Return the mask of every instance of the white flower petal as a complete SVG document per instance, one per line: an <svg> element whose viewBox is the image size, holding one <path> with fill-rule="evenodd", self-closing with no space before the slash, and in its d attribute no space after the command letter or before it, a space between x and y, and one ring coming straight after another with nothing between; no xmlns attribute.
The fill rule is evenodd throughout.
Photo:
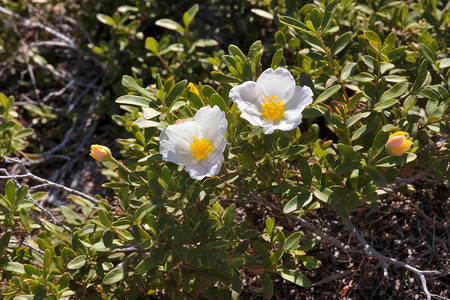
<svg viewBox="0 0 450 300"><path fill-rule="evenodd" d="M253 109L258 111L260 108L265 96L264 92L260 85L253 81L247 81L234 87L230 90L229 96L238 106L240 110Z"/></svg>
<svg viewBox="0 0 450 300"><path fill-rule="evenodd" d="M186 166L186 171L189 173L190 177L196 180L201 180L205 177L208 177L217 175L220 171L221 166L223 157L221 153L219 155L215 157L216 158L211 160L209 159L205 159L200 161L196 161L196 164L191 164Z"/></svg>
<svg viewBox="0 0 450 300"><path fill-rule="evenodd" d="M285 111L288 110L298 110L303 111L306 106L310 105L313 101L312 96L313 98L313 93L311 89L307 86L296 86L294 93L291 99L284 106Z"/></svg>
<svg viewBox="0 0 450 300"><path fill-rule="evenodd" d="M190 164L193 159L191 150L189 150L190 144L194 140L193 136L199 137L200 131L197 123L192 121L188 121L178 124L169 126L161 133L160 138L160 152L163 156L163 160L168 161L175 163L179 165L186 165Z"/></svg>
<svg viewBox="0 0 450 300"><path fill-rule="evenodd" d="M296 122L283 120L271 125L267 126L267 123L266 125L263 129L263 133L266 134L271 134L275 130L289 131L297 127L301 122L301 114L299 120L295 120L295 121Z"/></svg>
<svg viewBox="0 0 450 300"><path fill-rule="evenodd" d="M295 85L295 80L292 75L289 71L281 68L277 68L276 70L269 68L263 72L257 80L257 84L262 88L264 92L264 96L270 97L271 96L277 96L277 101L284 100L284 103L287 103L292 96L294 92L296 84Z"/></svg>
<svg viewBox="0 0 450 300"><path fill-rule="evenodd" d="M227 122L224 113L216 106L212 108L208 106L200 109L192 120L182 122L167 127L160 135L160 151L164 160L176 163L176 164L186 166L186 170L193 179L200 180L207 176L213 176L219 173L223 159L223 152L226 146L226 140L224 136L227 128ZM190 144L195 141L194 137L197 139L205 139L213 145L212 150L208 149L204 156L202 155L200 160L193 154L193 150L189 150ZM204 147L206 144L197 144L198 147Z"/></svg>
<svg viewBox="0 0 450 300"><path fill-rule="evenodd" d="M224 135L227 129L227 121L225 118L225 114L217 105L212 108L210 106L206 106L199 109L194 118L194 122L198 124L201 129L201 133L200 136L195 136L198 138L205 138L216 147L217 147L215 140L219 137Z"/></svg>

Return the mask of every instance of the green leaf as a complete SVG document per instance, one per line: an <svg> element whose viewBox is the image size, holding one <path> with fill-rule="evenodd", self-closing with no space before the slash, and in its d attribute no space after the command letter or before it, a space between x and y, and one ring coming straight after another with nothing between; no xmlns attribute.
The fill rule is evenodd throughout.
<svg viewBox="0 0 450 300"><path fill-rule="evenodd" d="M406 47L400 47L395 49L394 49L390 51L387 53L386 54L388 57L389 61L392 61L400 58L405 52Z"/></svg>
<svg viewBox="0 0 450 300"><path fill-rule="evenodd" d="M102 283L106 285L111 285L120 281L121 281L133 273L130 269L126 269L122 266L120 266L113 269L107 273L103 279Z"/></svg>
<svg viewBox="0 0 450 300"><path fill-rule="evenodd" d="M71 209L70 208L65 206L61 206L61 212L68 223L74 225L80 225L84 223L81 217Z"/></svg>
<svg viewBox="0 0 450 300"><path fill-rule="evenodd" d="M263 287L264 292L265 296L267 299L271 299L273 296L273 283L270 277L267 273L263 273L260 277L262 287Z"/></svg>
<svg viewBox="0 0 450 300"><path fill-rule="evenodd" d="M373 109L376 111L380 111L395 105L395 104L399 103L399 100L397 99L386 99L384 100L379 102L374 105Z"/></svg>
<svg viewBox="0 0 450 300"><path fill-rule="evenodd" d="M384 148L389 137L389 133L382 130L380 130L376 136L373 142L372 146L372 150L381 149L379 148Z"/></svg>
<svg viewBox="0 0 450 300"><path fill-rule="evenodd" d="M101 22L107 25L108 25L112 26L116 24L116 21L115 23L114 19L107 15L98 13L100 14L95 15L97 16L95 17Z"/></svg>
<svg viewBox="0 0 450 300"><path fill-rule="evenodd" d="M102 239L103 243L106 247L110 247L112 244L114 236L114 232L110 230L105 230L102 235Z"/></svg>
<svg viewBox="0 0 450 300"><path fill-rule="evenodd" d="M365 118L370 115L370 112L361 112L363 113L359 113L355 115L354 115L347 119L347 126L349 127L351 126L360 120L364 118Z"/></svg>
<svg viewBox="0 0 450 300"><path fill-rule="evenodd" d="M236 269L244 265L245 261L242 257L235 257L231 259L224 261L223 264L219 267L218 272L223 273L227 273Z"/></svg>
<svg viewBox="0 0 450 300"><path fill-rule="evenodd" d="M283 24L288 26L299 30L305 32L310 32L311 30L303 23L291 17L287 16L281 16L280 14L279 19L282 24Z"/></svg>
<svg viewBox="0 0 450 300"><path fill-rule="evenodd" d="M301 158L298 163L298 165L302 178L303 183L307 186L310 186L312 181L312 174L311 169L308 162L305 158Z"/></svg>
<svg viewBox="0 0 450 300"><path fill-rule="evenodd" d="M234 219L236 212L236 208L235 204L231 204L226 210L223 217L225 226L232 227L234 223Z"/></svg>
<svg viewBox="0 0 450 300"><path fill-rule="evenodd" d="M415 92L422 86L426 78L427 74L428 62L427 60L423 60L423 61L419 68L417 77L416 78L412 87L412 91Z"/></svg>
<svg viewBox="0 0 450 300"><path fill-rule="evenodd" d="M11 233L12 232L8 231L3 234L3 235L0 239L0 257L4 257L3 256L8 245L10 240L11 234Z"/></svg>
<svg viewBox="0 0 450 300"><path fill-rule="evenodd" d="M23 129L14 134L14 138L17 139L22 139L34 133L34 129L30 128L26 128L24 129Z"/></svg>
<svg viewBox="0 0 450 300"><path fill-rule="evenodd" d="M378 161L374 164L378 167L390 167L404 165L402 164L411 162L416 159L417 155L413 153L406 153L400 156L390 156L383 158Z"/></svg>
<svg viewBox="0 0 450 300"><path fill-rule="evenodd" d="M175 85L171 90L165 99L166 105L170 106L172 103L180 97L185 89L187 84L187 80L183 80L175 84Z"/></svg>
<svg viewBox="0 0 450 300"><path fill-rule="evenodd" d="M243 52L236 46L232 44L230 46L229 44L228 50L231 56L232 55L234 57L239 57L242 61L243 63L246 59L246 58Z"/></svg>
<svg viewBox="0 0 450 300"><path fill-rule="evenodd" d="M198 39L192 44L198 47L213 47L218 45L218 42L216 40L212 39Z"/></svg>
<svg viewBox="0 0 450 300"><path fill-rule="evenodd" d="M288 237L287 237L283 246L283 250L286 252L290 250L295 250L297 247L299 243L301 236L301 232L294 232Z"/></svg>
<svg viewBox="0 0 450 300"><path fill-rule="evenodd" d="M362 165L359 161L352 161L348 162L345 162L341 164L336 167L335 171L337 174L341 174L347 172L352 171L356 169L362 169L363 166Z"/></svg>
<svg viewBox="0 0 450 300"><path fill-rule="evenodd" d="M370 68L374 70L377 70L378 68L378 63L376 59L369 55L365 55L361 57L362 61Z"/></svg>
<svg viewBox="0 0 450 300"><path fill-rule="evenodd" d="M126 75L124 75L121 82L123 86L127 87L154 101L157 99L156 95L148 90L138 85L134 78L130 76ZM143 105L133 104L136 105L141 106ZM118 99L125 97L123 96Z"/></svg>
<svg viewBox="0 0 450 300"><path fill-rule="evenodd" d="M270 235L271 234L272 234L274 227L274 220L271 218L267 218L266 221L266 228Z"/></svg>
<svg viewBox="0 0 450 300"><path fill-rule="evenodd" d="M160 54L159 53L159 49L158 51L159 45L159 44L155 38L151 37L147 37L145 41L145 45L146 49L150 50L150 51L156 55Z"/></svg>
<svg viewBox="0 0 450 300"><path fill-rule="evenodd" d="M302 208L307 205L312 201L313 197L312 193L309 193L311 192L305 190L298 195L294 196L284 207L283 212L286 213L290 213L298 211Z"/></svg>
<svg viewBox="0 0 450 300"><path fill-rule="evenodd" d="M299 82L301 86L306 86L310 87L313 92L314 92L315 88L314 89L314 84L310 77L304 72L303 71L300 75Z"/></svg>
<svg viewBox="0 0 450 300"><path fill-rule="evenodd" d="M331 47L331 55L334 56L343 50L351 40L351 32L347 32L343 34L333 43L333 44Z"/></svg>
<svg viewBox="0 0 450 300"><path fill-rule="evenodd" d="M433 100L439 101L440 99L438 94L434 91L430 89L421 89L418 93L418 94L427 98Z"/></svg>
<svg viewBox="0 0 450 300"><path fill-rule="evenodd" d="M232 273L231 280L232 286L232 290L239 294L242 292L242 283L240 277L236 271L233 271Z"/></svg>
<svg viewBox="0 0 450 300"><path fill-rule="evenodd" d="M341 200L339 196L334 192L330 189L326 187L314 187L314 196L321 201L331 205L337 205L341 203Z"/></svg>
<svg viewBox="0 0 450 300"><path fill-rule="evenodd" d="M211 74L214 80L216 80L220 82L221 83L236 83L240 82L240 79L235 77L229 76L217 71L212 71Z"/></svg>
<svg viewBox="0 0 450 300"><path fill-rule="evenodd" d="M355 152L353 148L347 145L343 144L337 144L337 146L336 146L338 150L344 157L350 161L357 161L359 162L361 158L357 152Z"/></svg>
<svg viewBox="0 0 450 300"><path fill-rule="evenodd" d="M277 272L286 280L303 287L310 287L311 283L309 279L304 275L298 271L293 270L285 268L277 268Z"/></svg>
<svg viewBox="0 0 450 300"><path fill-rule="evenodd" d="M150 106L150 104L152 101L147 98L141 97L142 96L129 95L125 95L120 97L114 102L121 104L126 104L138 106L146 108Z"/></svg>
<svg viewBox="0 0 450 300"><path fill-rule="evenodd" d="M381 50L381 44L382 46L381 40L377 34L375 32L371 31L364 31L363 33L364 35L367 39L373 46L373 47L379 51Z"/></svg>
<svg viewBox="0 0 450 300"><path fill-rule="evenodd" d="M318 96L314 102L314 104L317 104L322 102L326 100L335 94L341 87L340 85L333 85L328 88Z"/></svg>
<svg viewBox="0 0 450 300"><path fill-rule="evenodd" d="M12 203L14 203L16 198L16 194L15 185L13 181L12 180L8 180L5 186L5 195L8 200Z"/></svg>
<svg viewBox="0 0 450 300"><path fill-rule="evenodd" d="M197 4L195 4L189 8L183 15L183 21L186 28L188 27L199 10L199 5Z"/></svg>
<svg viewBox="0 0 450 300"><path fill-rule="evenodd" d="M379 187L383 187L387 185L386 179L385 179L384 175L380 172L374 167L367 167L366 169L369 175L373 180L375 185Z"/></svg>
<svg viewBox="0 0 450 300"><path fill-rule="evenodd" d="M346 80L357 68L357 64L353 62L349 62L351 63L346 64L343 68L341 72L341 80Z"/></svg>
<svg viewBox="0 0 450 300"><path fill-rule="evenodd" d="M320 261L315 258L309 256L303 255L305 256L301 256L300 259L302 263L306 268L308 270L313 270L313 269L321 266L322 264Z"/></svg>
<svg viewBox="0 0 450 300"><path fill-rule="evenodd" d="M255 8L253 8L252 7L251 12L261 17L271 20L273 20L273 14L264 10Z"/></svg>
<svg viewBox="0 0 450 300"><path fill-rule="evenodd" d="M336 10L337 6L337 5L336 1L333 1L329 3L325 10L321 25L321 32L325 32L329 27L331 22L331 20Z"/></svg>
<svg viewBox="0 0 450 300"><path fill-rule="evenodd" d="M160 122L156 122L151 120L147 120L143 118L138 118L133 124L137 125L140 128L147 128L154 127L158 127L162 124Z"/></svg>
<svg viewBox="0 0 450 300"><path fill-rule="evenodd" d="M439 68L443 69L449 67L450 67L450 58L445 58L441 60L439 64Z"/></svg>
<svg viewBox="0 0 450 300"><path fill-rule="evenodd" d="M41 276L41 272L35 267L31 265L27 264L24 265L24 270L27 275L30 276L30 277L34 275L39 277Z"/></svg>
<svg viewBox="0 0 450 300"><path fill-rule="evenodd" d="M210 99L210 103L211 107L213 107L217 105L223 112L225 112L227 111L227 107L225 102L224 100L219 94L215 93L216 94L211 95Z"/></svg>
<svg viewBox="0 0 450 300"><path fill-rule="evenodd" d="M358 82L371 82L376 78L371 74L366 72L362 72L358 74L350 77L351 80Z"/></svg>
<svg viewBox="0 0 450 300"><path fill-rule="evenodd" d="M51 267L52 257L52 253L50 249L45 249L44 253L43 268L43 273L48 275Z"/></svg>
<svg viewBox="0 0 450 300"><path fill-rule="evenodd" d="M401 82L396 84L388 90L383 93L380 98L380 102L384 102L382 101L393 99L398 97L402 95L407 91L409 84L406 82Z"/></svg>
<svg viewBox="0 0 450 300"><path fill-rule="evenodd" d="M274 70L280 66L280 63L283 58L283 50L284 49L280 48L274 53L271 64L271 68L274 69Z"/></svg>
<svg viewBox="0 0 450 300"><path fill-rule="evenodd" d="M166 201L166 200L161 198L157 198L149 201L141 205L137 210L133 216L131 220L133 223L142 219L163 205Z"/></svg>
<svg viewBox="0 0 450 300"><path fill-rule="evenodd" d="M311 108L305 108L302 113L302 117L305 118L316 118L321 116L323 114L320 111L314 108L310 107Z"/></svg>
<svg viewBox="0 0 450 300"><path fill-rule="evenodd" d="M207 244L201 247L204 250L212 249L227 246L227 247L231 245L232 244L228 241L224 240L217 240L219 241L214 241Z"/></svg>
<svg viewBox="0 0 450 300"><path fill-rule="evenodd" d="M20 274L24 274L25 273L24 266L23 264L16 262L12 262L10 261L6 258L0 258L0 270L3 270Z"/></svg>
<svg viewBox="0 0 450 300"><path fill-rule="evenodd" d="M70 269L76 270L81 268L86 264L86 260L87 256L85 255L81 255L77 257L76 257L67 264L67 268Z"/></svg>
<svg viewBox="0 0 450 300"><path fill-rule="evenodd" d="M164 18L162 19L160 19L155 22L156 25L167 29L177 31L181 33L184 33L185 30L184 29L180 24L170 19Z"/></svg>
<svg viewBox="0 0 450 300"><path fill-rule="evenodd" d="M433 50L428 46L426 44L420 43L420 51L425 58L432 63L436 63L436 56Z"/></svg>
<svg viewBox="0 0 450 300"><path fill-rule="evenodd" d="M151 255L146 257L137 265L136 270L137 273L144 273L156 267L161 257L161 255L157 254L153 254Z"/></svg>

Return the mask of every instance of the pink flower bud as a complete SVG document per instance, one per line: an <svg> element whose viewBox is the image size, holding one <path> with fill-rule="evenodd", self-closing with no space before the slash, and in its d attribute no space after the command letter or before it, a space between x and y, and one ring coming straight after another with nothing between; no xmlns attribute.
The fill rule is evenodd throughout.
<svg viewBox="0 0 450 300"><path fill-rule="evenodd" d="M386 144L388 146L390 151L393 155L400 156L409 150L411 146L413 143L409 140L408 139L408 135L407 133L402 131L397 131L399 132L391 133L389 138Z"/></svg>
<svg viewBox="0 0 450 300"><path fill-rule="evenodd" d="M111 156L111 154L110 150L108 147L96 144L92 145L91 144L91 149L90 156L91 156L95 159L100 162L104 160L106 160L104 159Z"/></svg>

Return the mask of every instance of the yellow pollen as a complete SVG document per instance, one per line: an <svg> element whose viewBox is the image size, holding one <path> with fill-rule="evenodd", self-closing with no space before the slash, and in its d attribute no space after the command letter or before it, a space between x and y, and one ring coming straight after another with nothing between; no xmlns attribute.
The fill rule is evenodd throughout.
<svg viewBox="0 0 450 300"><path fill-rule="evenodd" d="M284 114L283 101L277 101L277 96L269 96L271 97L264 96L265 101L261 104L263 111L261 114L269 120L271 119L275 121L283 117Z"/></svg>
<svg viewBox="0 0 450 300"><path fill-rule="evenodd" d="M195 142L190 143L191 148L190 146L189 150L193 150L191 156L194 156L197 160L201 160L207 158L208 154L208 153L212 151L213 147L210 142L206 139L204 138L198 139L194 136L193 135L194 141Z"/></svg>

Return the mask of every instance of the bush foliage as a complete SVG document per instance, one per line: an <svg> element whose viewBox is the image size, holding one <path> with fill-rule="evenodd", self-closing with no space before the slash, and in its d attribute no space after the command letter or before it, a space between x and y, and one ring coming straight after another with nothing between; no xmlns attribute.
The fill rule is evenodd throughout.
<svg viewBox="0 0 450 300"><path fill-rule="evenodd" d="M87 79L74 70L72 80L85 79L92 83L103 82L104 91L81 96L79 101L94 108L87 112L103 120L112 118L121 137L109 143L114 157L100 164L109 180L102 185L114 191L114 196L97 195L93 198L70 189L64 206L45 208L38 204L44 193L34 186L39 180L26 173L30 180L21 184L10 176L0 197L0 291L5 299L114 298L121 297L137 299L149 295L183 298L237 298L243 289L241 278L243 272L259 277L266 297L271 298L274 292L272 279L279 277L303 287L312 286L306 272L321 266L321 262L307 253L317 242L306 230L288 231L280 225L279 219L291 215L302 218L325 206L335 209L337 218L345 219L360 207L380 208L380 197L396 188L396 180L405 176L405 168L433 173L436 179L447 182L449 175L449 109L450 59L448 55L450 36L450 5L437 1L313 1L217 1L179 6L177 1L118 1L113 4L87 0L62 5L66 14L86 30L73 40L78 58L95 66ZM302 125L291 131L277 131L267 135L240 117L241 112L229 97L231 88L247 81L255 81L265 69L288 68L298 85L311 87L314 102L304 110ZM160 151L160 133L178 120L193 118L199 108L218 106L225 114L228 125L223 163L219 174L199 181L192 179L183 167L163 160ZM30 117L43 127L56 125L59 132L67 131L70 123L85 120L86 109L55 101L61 109L53 112L44 101L15 107L14 97L1 94L0 154L2 158L33 153L37 156L47 150L27 142L27 137L42 129L22 125ZM17 97L34 89L49 90L59 85L44 74L60 74L66 63L31 44L28 56L19 56L21 44L7 20L2 23L7 29L0 34L0 57L9 57L9 81L1 88ZM279 215L267 218L256 228L243 217L242 203L253 202L278 207ZM386 145L391 133L405 132L412 145L405 154L393 155ZM61 13L50 0L35 7L44 15L49 27L61 21ZM2 2L6 8L25 18L28 7L19 3ZM43 39L58 40L58 36L42 29L33 33ZM19 78L28 65L37 69L35 78ZM15 81L17 90L7 90L6 85ZM99 70L105 74L95 78ZM55 221L47 213L58 216Z"/></svg>

